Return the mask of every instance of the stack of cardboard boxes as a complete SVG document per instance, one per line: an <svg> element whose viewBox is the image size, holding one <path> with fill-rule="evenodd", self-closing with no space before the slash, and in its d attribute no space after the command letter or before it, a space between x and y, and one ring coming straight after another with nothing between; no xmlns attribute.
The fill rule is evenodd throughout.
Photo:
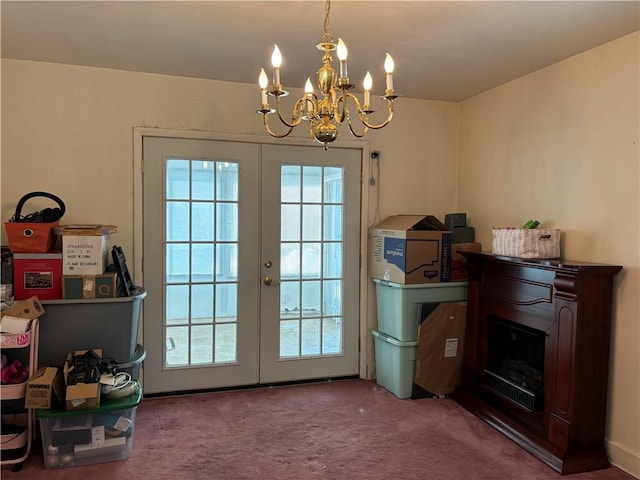
<svg viewBox="0 0 640 480"><path fill-rule="evenodd" d="M117 284L117 273L114 269L109 267L110 261L110 236L118 230L114 225L68 225L60 228L62 239L63 268L62 273L62 296L66 299L84 299L117 297L118 293Z"/></svg>
<svg viewBox="0 0 640 480"><path fill-rule="evenodd" d="M13 258L14 282L14 299L20 300L35 296L42 300L95 298L107 298L117 296L117 273L109 270L110 235L116 232L117 228L112 225L65 225L56 230L62 240L55 243L55 250L47 253L14 253Z"/></svg>

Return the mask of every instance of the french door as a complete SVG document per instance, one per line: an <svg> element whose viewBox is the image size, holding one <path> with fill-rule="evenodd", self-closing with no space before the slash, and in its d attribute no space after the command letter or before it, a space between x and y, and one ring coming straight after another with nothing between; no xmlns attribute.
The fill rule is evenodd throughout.
<svg viewBox="0 0 640 480"><path fill-rule="evenodd" d="M144 281L147 292L144 311L144 341L147 354L144 370L145 392L152 393L236 386L358 374L360 176L361 150L351 149L266 145L222 141L143 137L143 183Z"/></svg>

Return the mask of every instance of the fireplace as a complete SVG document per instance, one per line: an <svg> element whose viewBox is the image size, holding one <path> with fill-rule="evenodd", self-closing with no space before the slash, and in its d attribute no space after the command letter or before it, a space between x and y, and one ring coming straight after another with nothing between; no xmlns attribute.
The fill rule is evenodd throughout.
<svg viewBox="0 0 640 480"><path fill-rule="evenodd" d="M468 278L468 298L464 356L461 384L452 395L455 400L560 473L565 474L607 468L609 464L604 445L604 438L613 278L622 267L555 260L526 260L480 253L466 252Z"/></svg>

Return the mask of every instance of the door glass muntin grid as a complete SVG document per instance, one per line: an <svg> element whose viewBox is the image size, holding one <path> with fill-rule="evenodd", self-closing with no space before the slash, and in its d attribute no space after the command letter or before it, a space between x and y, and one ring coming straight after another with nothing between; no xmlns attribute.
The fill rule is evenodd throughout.
<svg viewBox="0 0 640 480"><path fill-rule="evenodd" d="M166 341L164 356L164 369L190 367L237 363L238 259L238 194L239 170L237 162L198 159L170 158L165 160L164 205L164 292L164 337Z"/></svg>
<svg viewBox="0 0 640 480"><path fill-rule="evenodd" d="M344 173L341 167L325 167L284 165L281 170L281 224L280 247L281 252L280 339L279 356L283 359L343 355L343 319L342 304L343 278L343 203Z"/></svg>

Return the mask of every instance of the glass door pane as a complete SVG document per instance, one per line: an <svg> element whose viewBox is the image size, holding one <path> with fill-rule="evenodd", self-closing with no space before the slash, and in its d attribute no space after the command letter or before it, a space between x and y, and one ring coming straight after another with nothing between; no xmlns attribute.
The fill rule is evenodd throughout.
<svg viewBox="0 0 640 480"><path fill-rule="evenodd" d="M166 163L165 200L166 231L165 290L166 294L165 319L165 336L167 348L164 363L165 368L235 362L237 357L238 219L238 164L234 162L213 160L168 159Z"/></svg>
<svg viewBox="0 0 640 480"><path fill-rule="evenodd" d="M281 233L280 247L281 255L280 346L279 357L284 358L342 354L342 328L341 303L343 227L341 203L344 173L343 168L283 165L281 172Z"/></svg>

